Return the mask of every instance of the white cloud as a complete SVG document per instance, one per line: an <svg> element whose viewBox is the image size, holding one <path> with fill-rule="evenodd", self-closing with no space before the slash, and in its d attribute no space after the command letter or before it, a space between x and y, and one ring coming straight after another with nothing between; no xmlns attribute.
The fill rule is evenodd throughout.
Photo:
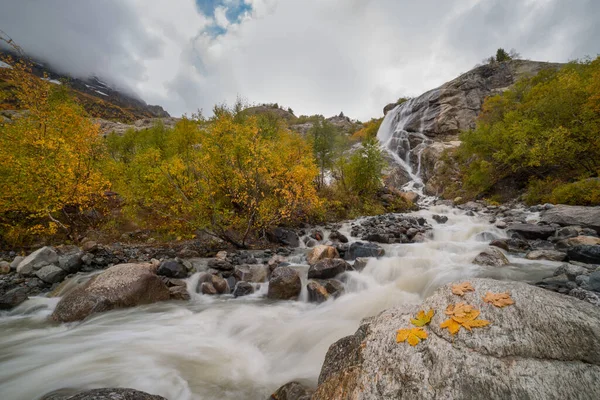
<svg viewBox="0 0 600 400"><path fill-rule="evenodd" d="M402 0L219 0L212 15L202 16L193 0L132 0L28 2L0 1L0 25L25 47L66 69L79 74L92 72L134 89L148 102L162 105L174 114L212 108L215 103L234 100L239 94L252 102L276 102L293 108L297 114L336 114L340 112L362 119L380 115L384 105L402 95L417 95L464 72L500 47L515 48L526 58L562 61L598 52L600 5L596 0L460 0L448 1L425 0L418 2ZM240 7L242 1L252 6L252 10L237 22L227 13Z"/></svg>

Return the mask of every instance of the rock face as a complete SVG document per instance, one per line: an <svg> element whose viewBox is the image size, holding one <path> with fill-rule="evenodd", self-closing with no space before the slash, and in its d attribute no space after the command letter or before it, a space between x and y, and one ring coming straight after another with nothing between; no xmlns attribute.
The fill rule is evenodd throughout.
<svg viewBox="0 0 600 400"><path fill-rule="evenodd" d="M405 306L388 310L375 317L364 320L356 333L333 344L327 353L319 379L319 386L312 400L363 399L466 399L537 399L562 398L595 399L600 398L600 386L596 385L600 377L600 308L578 300L540 289L524 283L477 279L471 279L475 292L468 293L459 301L451 292L449 285L441 288L419 306ZM473 329L471 333L463 329L453 337L439 326L446 318L444 311L448 305L464 300L481 311L480 318L491 321L488 327ZM395 341L396 330L411 326L410 319L420 310L435 309L435 314L430 324L424 328L429 337L414 347ZM488 291L496 293L509 291L516 304L503 308L497 308L482 301L481 297Z"/></svg>
<svg viewBox="0 0 600 400"><path fill-rule="evenodd" d="M545 222L549 224L554 223L564 226L574 225L593 229L600 234L600 206L596 207L573 206L563 205L558 205L541 213L541 221Z"/></svg>
<svg viewBox="0 0 600 400"><path fill-rule="evenodd" d="M156 267L151 264L121 264L109 268L105 271L63 297L59 302L51 317L54 321L67 322L82 320L93 313L106 311L118 308L123 308L162 301L170 299L170 292L167 286L156 273Z"/></svg>
<svg viewBox="0 0 600 400"><path fill-rule="evenodd" d="M290 267L280 266L274 270L269 281L269 285L267 297L273 299L284 300L297 299L301 291L301 278L297 271Z"/></svg>

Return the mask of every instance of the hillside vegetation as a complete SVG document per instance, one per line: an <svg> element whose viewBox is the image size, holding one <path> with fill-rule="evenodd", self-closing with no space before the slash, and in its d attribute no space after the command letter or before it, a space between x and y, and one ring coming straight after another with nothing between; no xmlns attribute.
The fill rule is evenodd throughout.
<svg viewBox="0 0 600 400"><path fill-rule="evenodd" d="M461 133L462 144L454 154L454 162L459 166L462 185L448 188L445 193L445 197L462 196L466 198L487 197L497 200L507 200L524 191L524 198L529 204L544 202L589 205L600 205L600 78L600 58L569 63L559 70L544 70L535 76L521 79L509 90L486 99L475 130Z"/></svg>

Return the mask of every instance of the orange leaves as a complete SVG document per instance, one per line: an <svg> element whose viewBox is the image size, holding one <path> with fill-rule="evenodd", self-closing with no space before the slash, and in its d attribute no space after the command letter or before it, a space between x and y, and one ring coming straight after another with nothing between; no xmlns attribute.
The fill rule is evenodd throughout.
<svg viewBox="0 0 600 400"><path fill-rule="evenodd" d="M471 306L464 303L457 303L459 304L447 306L445 313L451 317L440 324L440 328L447 328L449 332L452 336L459 332L460 328L462 327L470 331L474 328L487 326L490 322L486 320L481 320L477 319L481 311L475 309Z"/></svg>
<svg viewBox="0 0 600 400"><path fill-rule="evenodd" d="M464 282L462 283L453 285L452 288L452 293L459 296L464 296L465 293L474 291L474 289L471 284L470 282Z"/></svg>
<svg viewBox="0 0 600 400"><path fill-rule="evenodd" d="M430 309L426 314L424 310L420 310L417 314L416 318L412 319L411 318L411 323L417 327L421 327L426 325L430 323L431 319L435 313L433 309Z"/></svg>
<svg viewBox="0 0 600 400"><path fill-rule="evenodd" d="M514 300L510 296L509 292L503 293L495 293L487 292L486 296L482 298L484 302L493 304L495 306L501 308L510 305L514 304Z"/></svg>
<svg viewBox="0 0 600 400"><path fill-rule="evenodd" d="M429 335L422 329L424 328L416 327L415 328L403 329L398 329L396 339L397 343L406 342L412 346L416 346L420 341L426 339Z"/></svg>

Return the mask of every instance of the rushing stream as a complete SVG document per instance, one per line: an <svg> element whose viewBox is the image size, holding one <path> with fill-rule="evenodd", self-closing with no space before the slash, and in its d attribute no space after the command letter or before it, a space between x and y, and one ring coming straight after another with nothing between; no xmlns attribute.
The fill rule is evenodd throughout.
<svg viewBox="0 0 600 400"><path fill-rule="evenodd" d="M315 386L326 351L335 340L355 332L361 319L398 304L419 302L444 283L476 276L515 280L536 280L551 274L557 263L510 258L512 265L501 268L476 266L470 262L488 243L477 239L480 232L489 232L499 237L507 235L480 217L469 217L462 211L444 206L434 206L416 213L426 218L433 227L433 238L423 243L384 245L386 256L380 259L372 259L363 271L346 273L346 295L319 305L301 301L270 301L265 298L266 286L251 296L234 299L230 296L214 297L193 293L190 302L169 302L98 314L80 323L56 325L45 320L58 302L57 298L35 297L0 317L0 393L3 400L32 400L58 388L130 387L176 400L199 399L265 399L282 384L296 380ZM289 257L306 276L308 265L302 265L303 252ZM439 224L432 220L433 213L448 215L448 223ZM349 236L350 225L346 224L342 232ZM197 276L188 279L191 289Z"/></svg>

